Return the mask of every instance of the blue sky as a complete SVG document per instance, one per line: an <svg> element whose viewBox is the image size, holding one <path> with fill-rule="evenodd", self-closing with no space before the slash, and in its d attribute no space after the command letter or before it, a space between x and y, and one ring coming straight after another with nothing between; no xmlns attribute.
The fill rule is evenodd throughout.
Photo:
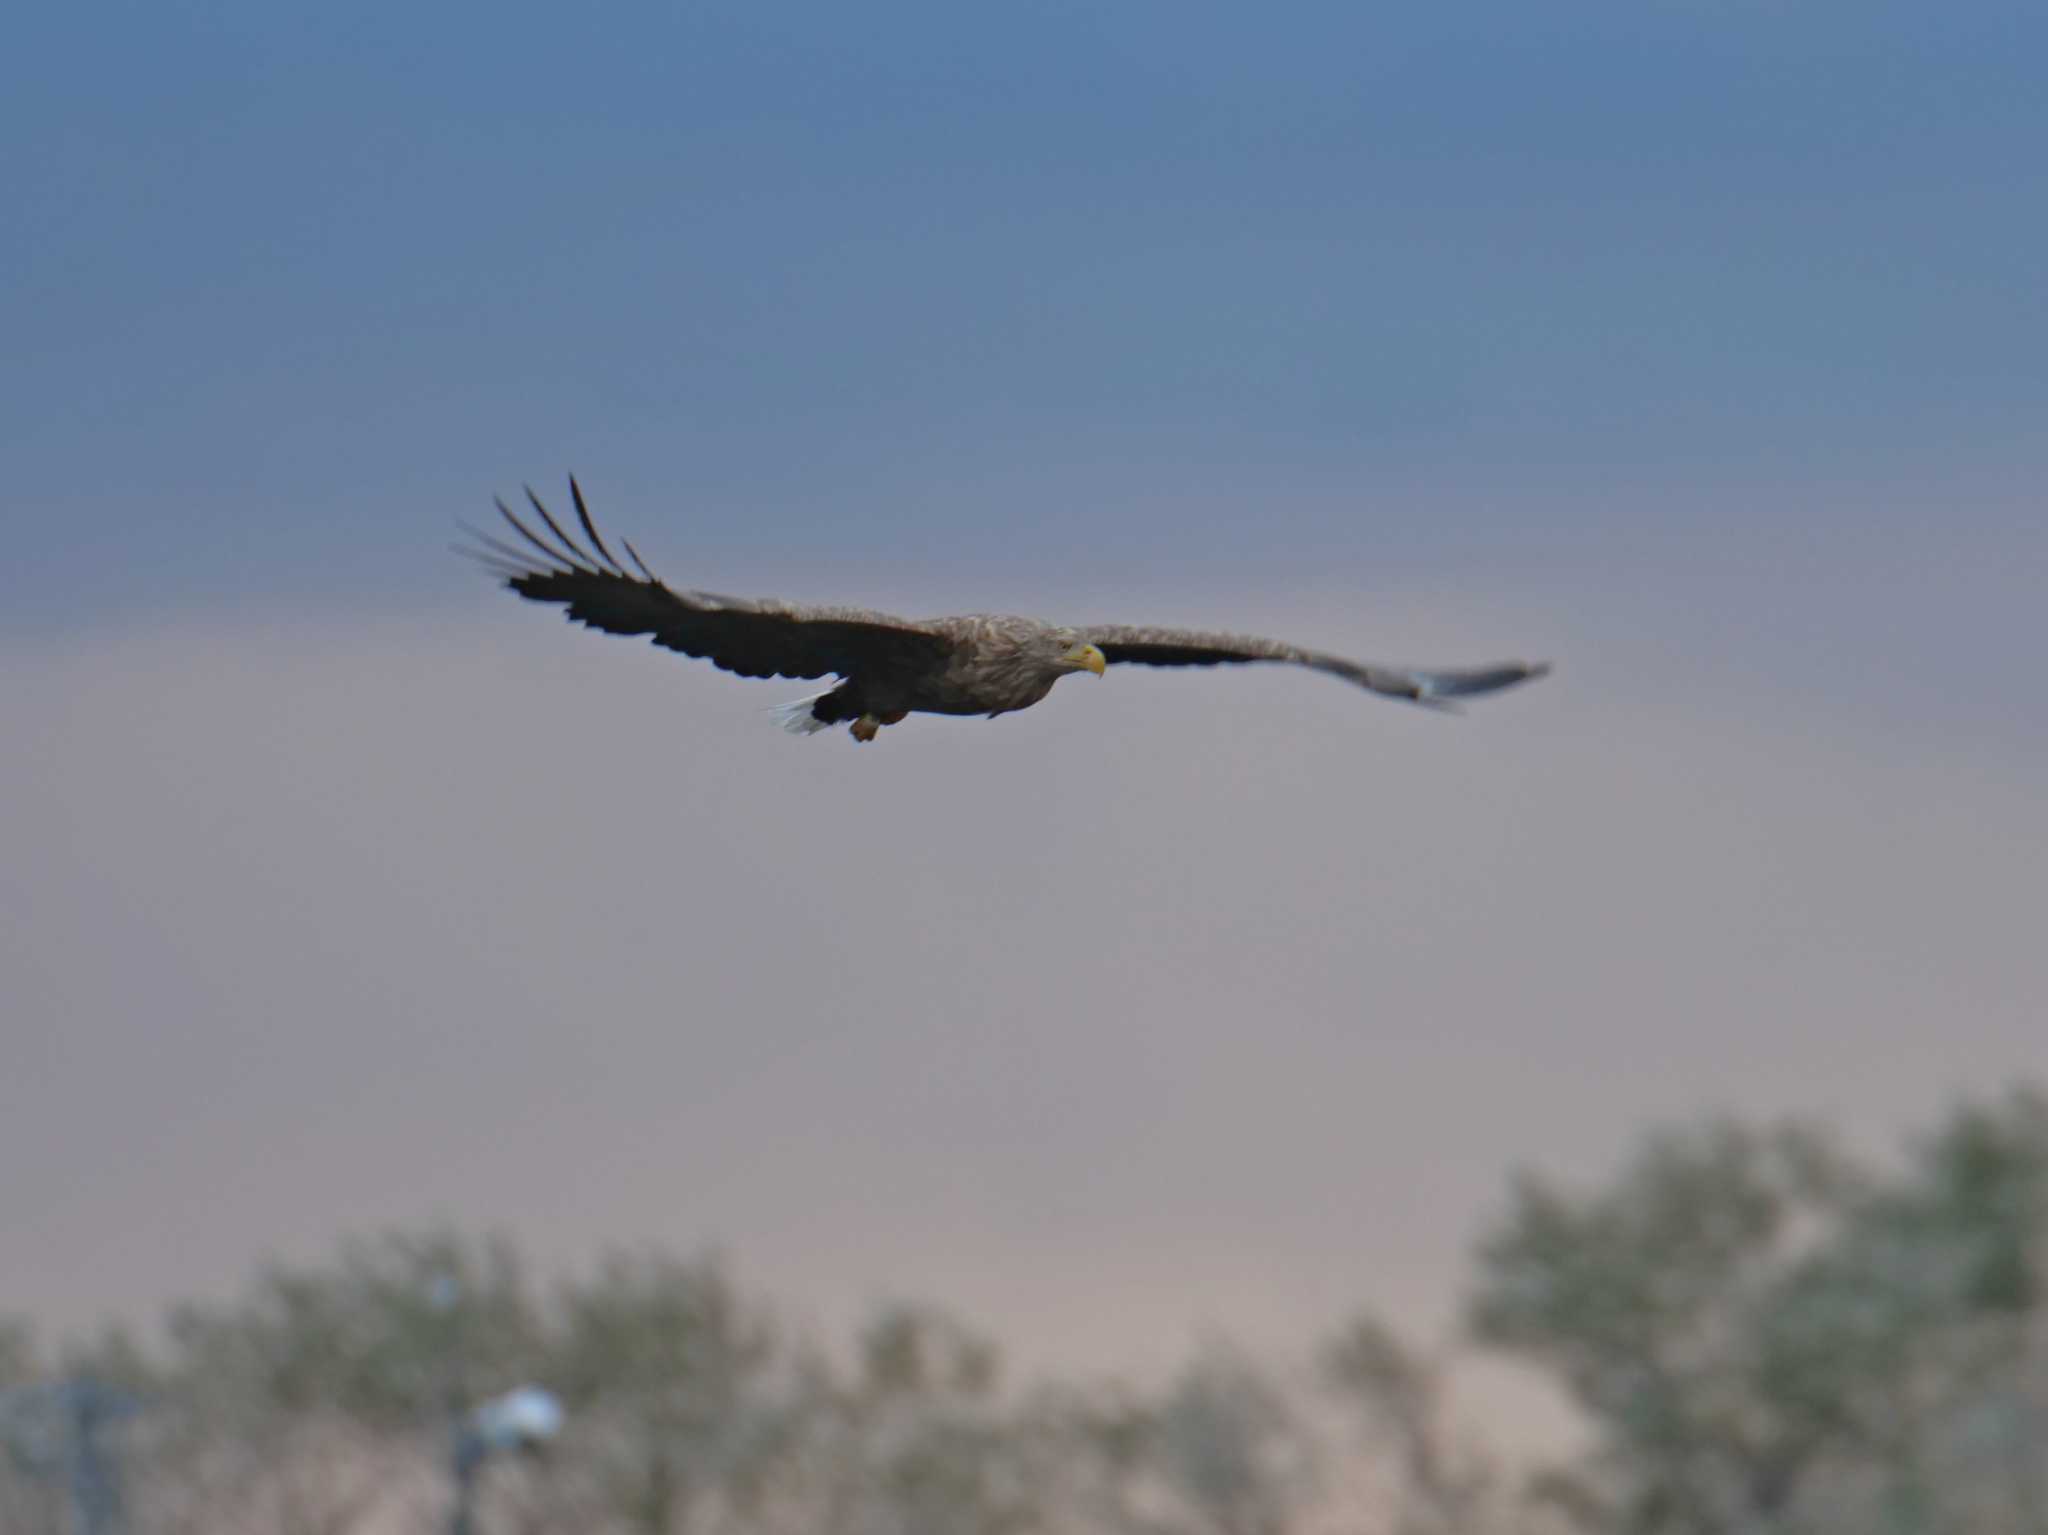
<svg viewBox="0 0 2048 1535"><path fill-rule="evenodd" d="M0 54L0 433L0 673L14 749L0 753L0 1166L48 1171L0 1188L0 1298L69 1328L230 1285L263 1252L316 1253L341 1231L448 1217L507 1225L556 1263L613 1242L724 1243L805 1307L929 1293L986 1317L1030 1357L1107 1368L1157 1362L1210 1325L1280 1347L1362 1302L1437 1326L1511 1164L1598 1171L1646 1124L1706 1112L1813 1114L1875 1144L2041 1066L2048 722L2040 676L2048 406L2041 6L1634 4L438 7L46 6L9 20ZM870 749L772 732L761 708L792 695L585 634L497 595L444 546L493 494L574 469L606 522L681 584L803 598L1261 629L1374 660L1556 659L1557 675L1447 722L1290 674L1076 678L1039 709L992 724L916 720Z"/></svg>
<svg viewBox="0 0 2048 1535"><path fill-rule="evenodd" d="M1289 570L1351 553L1605 547L1612 532L1703 516L1733 534L1744 498L1782 521L1781 491L1834 531L1855 531L1858 497L1901 483L1923 498L1967 480L1951 521L2012 520L2013 485L2033 487L2048 386L2039 75L2048 22L2036 6L1694 4L1212 7L1207 5L438 7L136 6L91 14L43 7L12 21L0 122L9 197L0 402L13 444L6 624L42 628L260 596L411 599L443 589L436 537L491 490L577 468L646 539L703 556L799 542L887 566L903 554L1063 570L1079 545L1120 561ZM1711 512L1659 493L1728 490Z"/></svg>

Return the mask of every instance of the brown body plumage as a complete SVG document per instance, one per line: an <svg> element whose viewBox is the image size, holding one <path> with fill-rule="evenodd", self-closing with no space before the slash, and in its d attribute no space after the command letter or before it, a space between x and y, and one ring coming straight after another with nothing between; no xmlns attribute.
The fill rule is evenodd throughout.
<svg viewBox="0 0 2048 1535"><path fill-rule="evenodd" d="M497 507L526 549L471 529L479 547L465 548L525 599L563 605L571 619L613 634L647 634L653 642L747 677L838 678L837 685L782 712L785 724L802 734L846 722L860 741L913 712L993 716L1028 707L1044 699L1060 676L1083 670L1100 674L1111 664L1178 666L1276 662L1307 666L1387 696L1439 707L1544 674L1548 665L1511 662L1469 670L1422 670L1377 666L1252 636L1135 626L1058 626L1019 616L971 615L918 621L863 609L798 605L772 599L747 599L669 588L624 544L634 571L620 564L605 544L572 477L572 497L588 546L571 538L529 489L527 496L541 527L529 526L500 501Z"/></svg>

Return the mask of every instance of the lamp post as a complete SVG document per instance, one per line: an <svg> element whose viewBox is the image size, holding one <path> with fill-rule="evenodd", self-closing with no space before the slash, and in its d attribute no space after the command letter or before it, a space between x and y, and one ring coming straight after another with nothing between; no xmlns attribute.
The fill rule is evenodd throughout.
<svg viewBox="0 0 2048 1535"><path fill-rule="evenodd" d="M452 1467L457 1495L450 1523L451 1535L474 1535L474 1497L481 1470L491 1459L507 1454L538 1449L558 1434L565 1418L559 1401L543 1388L528 1384L486 1401L457 1422L452 1453Z"/></svg>
<svg viewBox="0 0 2048 1535"><path fill-rule="evenodd" d="M451 1535L475 1535L474 1504L480 1472L491 1459L510 1453L536 1450L558 1434L565 1418L558 1398L538 1385L524 1385L470 1408L468 1395L462 1283L455 1273L445 1271L433 1277L426 1292L429 1305L443 1320L443 1392L450 1428L450 1467L456 1493L449 1524Z"/></svg>
<svg viewBox="0 0 2048 1535"><path fill-rule="evenodd" d="M84 1375L63 1381L0 1392L0 1434L31 1471L53 1479L61 1473L68 1487L73 1535L116 1535L122 1524L123 1509L117 1469L106 1442L106 1428L136 1413L142 1405L136 1398Z"/></svg>

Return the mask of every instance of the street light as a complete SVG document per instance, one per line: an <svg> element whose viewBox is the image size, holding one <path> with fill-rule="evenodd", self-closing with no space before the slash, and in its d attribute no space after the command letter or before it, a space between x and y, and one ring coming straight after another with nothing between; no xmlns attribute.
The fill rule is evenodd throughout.
<svg viewBox="0 0 2048 1535"><path fill-rule="evenodd" d="M539 1449L560 1432L565 1418L561 1404L555 1396L539 1386L525 1385L484 1402L459 1421L455 1435L453 1466L457 1495L450 1527L452 1535L474 1535L473 1508L476 1484L483 1466L496 1456Z"/></svg>
<svg viewBox="0 0 2048 1535"><path fill-rule="evenodd" d="M0 1439L31 1474L50 1479L63 1478L68 1485L72 1529L80 1535L111 1535L121 1527L123 1512L118 1468L106 1442L107 1428L141 1411L141 1400L85 1375L66 1380L0 1391Z"/></svg>

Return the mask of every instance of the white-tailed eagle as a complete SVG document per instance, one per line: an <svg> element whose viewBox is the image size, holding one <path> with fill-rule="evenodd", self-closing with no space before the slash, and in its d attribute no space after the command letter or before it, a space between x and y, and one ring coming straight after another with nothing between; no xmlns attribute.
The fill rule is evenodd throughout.
<svg viewBox="0 0 2048 1535"><path fill-rule="evenodd" d="M1039 703L1063 675L1085 671L1101 675L1109 665L1188 666L1272 662L1305 665L1385 696L1439 708L1541 676L1549 666L1515 661L1469 669L1416 669L1363 663L1277 641L1233 634L1123 625L1059 626L1024 617L977 615L912 620L868 610L730 597L668 587L622 539L632 570L621 565L604 543L572 476L570 494L588 545L570 537L529 488L527 498L546 536L498 500L498 509L524 548L469 528L478 545L463 548L527 600L563 605L570 619L609 633L650 636L652 642L746 677L836 678L835 686L776 711L787 729L807 735L844 722L862 743L914 712L994 717Z"/></svg>

